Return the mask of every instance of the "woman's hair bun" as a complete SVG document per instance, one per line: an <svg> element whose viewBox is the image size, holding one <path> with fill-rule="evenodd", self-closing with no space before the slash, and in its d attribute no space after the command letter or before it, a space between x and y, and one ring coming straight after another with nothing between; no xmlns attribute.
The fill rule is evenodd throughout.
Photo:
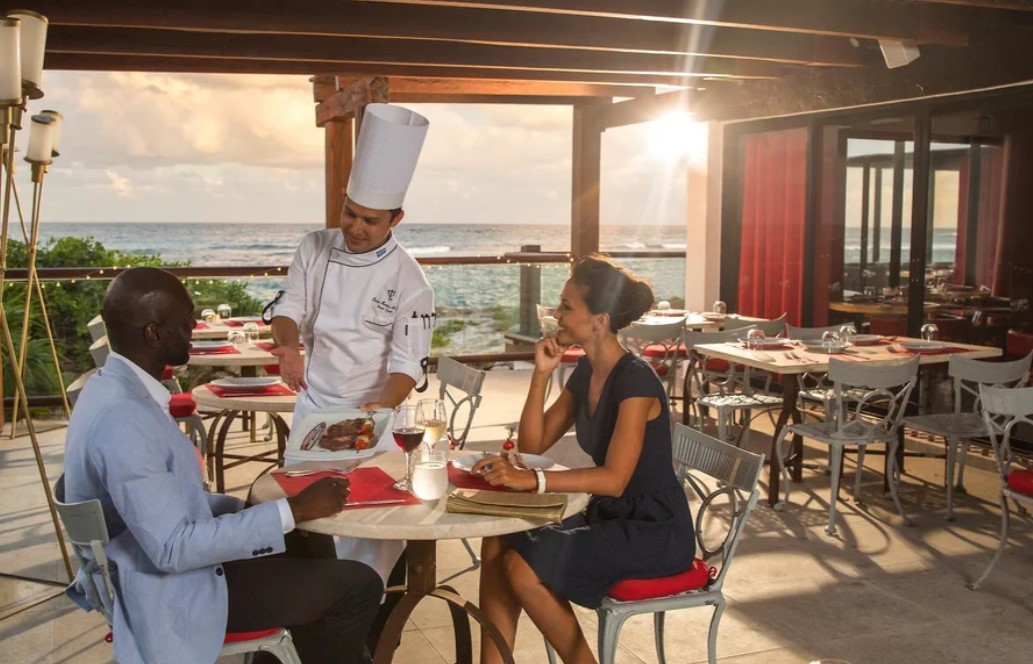
<svg viewBox="0 0 1033 664"><path fill-rule="evenodd" d="M572 270L571 281L582 288L585 301L589 311L595 314L607 313L610 317L610 331L615 333L639 318L653 306L654 294L648 282L607 257L596 253L585 255L576 262Z"/></svg>

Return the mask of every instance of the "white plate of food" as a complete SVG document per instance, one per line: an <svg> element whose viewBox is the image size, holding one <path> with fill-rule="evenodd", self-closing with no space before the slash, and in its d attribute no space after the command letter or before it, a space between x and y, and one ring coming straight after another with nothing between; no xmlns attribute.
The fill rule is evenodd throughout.
<svg viewBox="0 0 1033 664"><path fill-rule="evenodd" d="M343 409L318 412L307 415L299 425L292 427L284 455L292 461L313 460L329 460L372 456L379 441L388 429L391 413L388 409L376 411L371 416L368 412L355 409Z"/></svg>
<svg viewBox="0 0 1033 664"><path fill-rule="evenodd" d="M201 350L211 350L231 347L234 345L229 341L225 340L217 341L192 341L190 346L194 349Z"/></svg>
<svg viewBox="0 0 1033 664"><path fill-rule="evenodd" d="M898 341L898 345L907 350L914 352L930 352L943 350L949 348L950 344L940 341L913 340Z"/></svg>
<svg viewBox="0 0 1033 664"><path fill-rule="evenodd" d="M230 377L214 380L209 384L223 388L261 388L274 386L280 382L280 377L276 376L264 376L260 377Z"/></svg>
<svg viewBox="0 0 1033 664"><path fill-rule="evenodd" d="M855 334L852 340L852 344L861 346L870 345L874 345L883 342L885 338L881 335L873 334Z"/></svg>
<svg viewBox="0 0 1033 664"><path fill-rule="evenodd" d="M469 472L478 461L494 454L479 452L460 457L456 459L451 463L457 468ZM548 469L555 465L552 460L544 456L529 454L521 454L520 456L526 466L531 469Z"/></svg>

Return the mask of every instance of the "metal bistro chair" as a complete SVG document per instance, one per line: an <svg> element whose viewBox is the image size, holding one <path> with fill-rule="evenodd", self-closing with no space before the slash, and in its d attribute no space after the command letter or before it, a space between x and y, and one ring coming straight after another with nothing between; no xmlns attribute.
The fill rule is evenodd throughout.
<svg viewBox="0 0 1033 664"><path fill-rule="evenodd" d="M1033 388L1002 388L980 385L980 392L985 430L991 442L1001 479L999 495L1002 512L1001 532L997 549L989 565L980 577L967 586L973 590L977 590L989 576L1003 555L1008 540L1010 521L1009 499L1014 501L1021 512L1024 506L1033 508L1033 471L1014 467L1015 458L1011 446L1011 438L1017 426L1024 424L1028 426L1033 425Z"/></svg>
<svg viewBox="0 0 1033 664"><path fill-rule="evenodd" d="M830 357L828 375L834 386L836 394L832 420L826 422L791 424L783 428L779 435L776 446L778 461L785 489L783 500L776 504L776 509L783 509L788 502L791 486L790 475L785 463L785 445L789 435L796 434L830 445L831 490L829 504L829 522L825 533L836 535L836 509L845 445L858 445L858 455L854 489L854 501L860 504L860 486L866 446L873 444L887 444L887 478L892 499L905 523L910 523L903 511L897 492L896 450L898 445L898 431L906 405L917 380L919 356L903 362L891 365L867 366L847 363ZM879 407L881 415L870 414L873 404ZM866 388L864 394L857 392L857 388Z"/></svg>
<svg viewBox="0 0 1033 664"><path fill-rule="evenodd" d="M116 595L111 575L111 567L104 548L110 541L100 501L96 499L72 503L64 503L64 478L62 474L55 485L55 505L72 546L73 553L82 572L77 579L82 585L90 605L102 614L110 629L113 625ZM250 653L267 651L285 664L301 664L289 632L281 627L252 632L228 633L219 657L246 654L246 661L250 662ZM110 643L113 636L109 633L106 639Z"/></svg>
<svg viewBox="0 0 1033 664"><path fill-rule="evenodd" d="M723 360L707 357L695 350L697 345L719 343L734 343L745 337L749 328L718 332L701 332L685 331L683 337L689 360L686 381L696 392L695 402L699 427L703 424L703 408L715 408L719 439L727 441L730 437L729 432L736 411L741 411L745 414L757 410L763 411L780 408L782 404L781 396L754 389L750 380L752 369L746 365L738 366ZM748 429L749 422L744 418L742 433Z"/></svg>
<svg viewBox="0 0 1033 664"><path fill-rule="evenodd" d="M653 614L655 644L659 663L664 664L664 625L666 612L695 607L714 607L708 637L708 661L713 664L717 661L716 645L719 625L725 606L723 585L747 520L758 501L757 483L764 464L764 456L742 450L682 424L674 424L673 455L679 478L688 482L703 500L696 510L696 541L700 555L688 571L670 577L626 580L613 587L597 609L598 621L598 648L600 664L613 664L622 625L630 616L646 613ZM694 473L711 478L717 489L709 492L702 488ZM704 534L705 526L714 526L723 537L716 539L711 531ZM555 662L554 650L546 643L549 661ZM710 508L716 513L707 519ZM708 547L717 540L716 548Z"/></svg>
<svg viewBox="0 0 1033 664"><path fill-rule="evenodd" d="M799 376L800 386L798 397L801 401L821 402L826 420L830 419L832 415L831 411L835 396L835 391L832 385L827 382L827 375L823 373L814 373L808 372ZM838 332L840 326L836 325L819 327L798 327L791 325L787 325L787 336L789 340L811 342L820 342L824 333L828 331Z"/></svg>
<svg viewBox="0 0 1033 664"><path fill-rule="evenodd" d="M106 327L101 315L97 315L88 322L87 325L88 331L93 342L97 341L102 337L107 335Z"/></svg>
<svg viewBox="0 0 1033 664"><path fill-rule="evenodd" d="M474 416L482 400L481 392L486 375L485 371L470 367L446 356L440 356L437 365L437 377L440 384L439 399L446 403L451 412L446 431L451 448L458 450L464 449ZM448 579L480 567L481 561L466 538L460 540L471 558L472 566L459 572Z"/></svg>
<svg viewBox="0 0 1033 664"><path fill-rule="evenodd" d="M687 356L681 344L685 325L685 317L680 317L664 323L652 323L634 322L619 332L619 337L625 347L632 353L648 362L667 387L668 401L674 400L676 393L678 361Z"/></svg>
<svg viewBox="0 0 1033 664"><path fill-rule="evenodd" d="M1008 362L988 362L953 355L949 359L948 374L953 378L954 398L954 410L950 413L922 415L904 418L903 425L944 438L946 447L946 520L954 520L953 499L955 490L964 492L963 477L966 459L971 439L985 436L987 431L980 412L979 387L984 386L1015 388L1022 386L1028 379L1033 353L1022 359ZM957 466L957 483L953 482ZM970 401L972 406L966 407L965 401Z"/></svg>

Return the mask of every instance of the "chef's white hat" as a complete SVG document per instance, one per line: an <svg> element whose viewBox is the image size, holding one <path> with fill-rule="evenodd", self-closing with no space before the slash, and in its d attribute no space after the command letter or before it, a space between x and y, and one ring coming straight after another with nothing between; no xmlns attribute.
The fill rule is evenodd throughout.
<svg viewBox="0 0 1033 664"><path fill-rule="evenodd" d="M429 125L427 118L406 108L388 104L374 103L366 106L363 117L347 190L348 198L365 207L380 210L389 210L401 207L415 169Z"/></svg>

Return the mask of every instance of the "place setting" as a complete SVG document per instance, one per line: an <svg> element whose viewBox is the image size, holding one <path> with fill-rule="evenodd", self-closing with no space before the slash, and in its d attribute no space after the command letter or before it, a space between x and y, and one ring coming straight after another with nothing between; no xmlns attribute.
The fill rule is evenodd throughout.
<svg viewBox="0 0 1033 664"><path fill-rule="evenodd" d="M286 386L278 376L265 376L261 377L230 377L218 379L205 384L212 393L221 398L248 397L296 396L295 392Z"/></svg>
<svg viewBox="0 0 1033 664"><path fill-rule="evenodd" d="M236 354L240 354L240 351L233 342L228 340L222 341L191 341L190 355L196 356L201 355Z"/></svg>

